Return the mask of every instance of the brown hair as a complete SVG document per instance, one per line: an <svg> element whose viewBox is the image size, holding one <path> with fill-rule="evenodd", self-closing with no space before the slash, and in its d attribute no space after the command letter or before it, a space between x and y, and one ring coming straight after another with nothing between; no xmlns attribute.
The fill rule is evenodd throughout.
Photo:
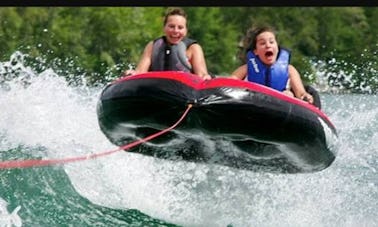
<svg viewBox="0 0 378 227"><path fill-rule="evenodd" d="M169 16L178 15L184 17L186 19L187 19L187 15L185 11L183 9L179 8L168 8L166 11L164 18L164 23L162 24L166 25L167 21Z"/></svg>
<svg viewBox="0 0 378 227"><path fill-rule="evenodd" d="M257 40L257 36L264 32L273 32L271 33L275 34L275 32L273 28L268 26L261 26L263 27L259 27L252 29L248 30L247 33L246 38L249 38L251 40L248 47L247 48L251 49L249 50L254 50L256 47Z"/></svg>
<svg viewBox="0 0 378 227"><path fill-rule="evenodd" d="M240 50L238 54L239 59L244 63L246 62L246 53L250 50L254 50L256 47L257 40L257 36L264 32L271 32L274 34L276 34L274 28L273 28L269 26L260 26L258 27L253 27L247 30L246 34L244 36L240 42L239 45Z"/></svg>

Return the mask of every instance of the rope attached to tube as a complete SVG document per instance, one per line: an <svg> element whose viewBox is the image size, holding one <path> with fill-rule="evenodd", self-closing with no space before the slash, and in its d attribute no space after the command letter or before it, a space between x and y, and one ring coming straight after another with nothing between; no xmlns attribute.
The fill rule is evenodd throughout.
<svg viewBox="0 0 378 227"><path fill-rule="evenodd" d="M126 150L153 139L172 130L178 125L179 125L186 116L191 108L192 108L192 104L189 104L187 108L178 121L171 126L154 134L130 143L119 147L116 149L88 155L83 156L73 157L58 159L46 159L42 160L38 159L24 160L13 160L0 162L0 169L22 168L33 167L46 166L50 165L63 164L80 161L92 159L103 156L106 156L115 153L119 151Z"/></svg>

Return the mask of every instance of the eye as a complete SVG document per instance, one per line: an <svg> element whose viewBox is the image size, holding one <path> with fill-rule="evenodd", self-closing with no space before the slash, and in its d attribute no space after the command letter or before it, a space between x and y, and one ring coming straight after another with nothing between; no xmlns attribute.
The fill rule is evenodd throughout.
<svg viewBox="0 0 378 227"><path fill-rule="evenodd" d="M262 46L266 44L266 43L267 42L263 41L258 44L261 46Z"/></svg>

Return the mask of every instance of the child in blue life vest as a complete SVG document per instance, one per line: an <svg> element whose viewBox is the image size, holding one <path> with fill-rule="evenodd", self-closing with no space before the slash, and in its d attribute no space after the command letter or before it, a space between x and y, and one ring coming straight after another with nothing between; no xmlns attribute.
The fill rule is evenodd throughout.
<svg viewBox="0 0 378 227"><path fill-rule="evenodd" d="M268 27L260 27L252 30L252 43L250 44L250 48L247 52L247 63L239 67L229 77L238 79L245 80L261 84L283 92L287 95L301 99L313 104L314 100L312 95L306 92L299 73L294 66L290 65L290 51L284 48L280 48L276 40L275 34L272 28Z"/></svg>
<svg viewBox="0 0 378 227"><path fill-rule="evenodd" d="M203 51L200 45L194 40L187 38L186 37L188 31L187 26L187 14L180 8L169 8L164 18L164 28L163 28L165 35L149 42L145 48L142 56L135 70L126 70L123 75L131 75L143 73L150 71L182 71L196 74L205 79L212 79L208 72Z"/></svg>

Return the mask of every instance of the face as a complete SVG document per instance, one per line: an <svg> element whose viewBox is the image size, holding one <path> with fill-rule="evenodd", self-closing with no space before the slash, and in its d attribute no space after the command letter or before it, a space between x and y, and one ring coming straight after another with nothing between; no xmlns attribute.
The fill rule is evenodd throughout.
<svg viewBox="0 0 378 227"><path fill-rule="evenodd" d="M182 16L178 15L172 15L167 18L167 22L164 27L164 32L166 36L169 43L174 45L177 44L187 35L186 18Z"/></svg>
<svg viewBox="0 0 378 227"><path fill-rule="evenodd" d="M267 32L263 32L256 37L256 46L254 50L254 54L259 57L261 61L265 64L270 66L270 65L274 64L277 58L278 52L278 45L275 36L272 32L266 31Z"/></svg>

